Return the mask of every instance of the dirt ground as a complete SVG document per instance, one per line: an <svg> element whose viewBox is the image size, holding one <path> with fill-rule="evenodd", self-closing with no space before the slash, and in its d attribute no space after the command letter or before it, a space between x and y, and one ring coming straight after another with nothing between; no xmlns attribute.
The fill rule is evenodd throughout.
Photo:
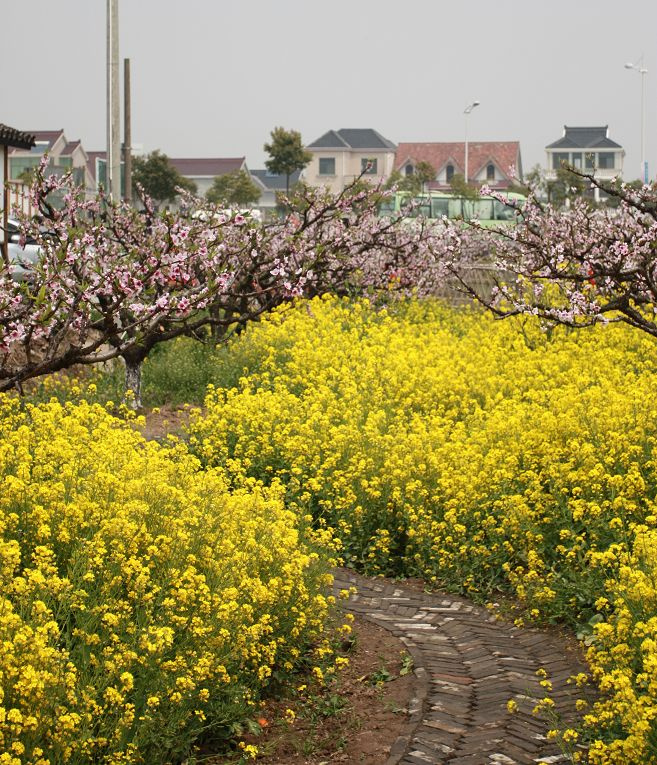
<svg viewBox="0 0 657 765"><path fill-rule="evenodd" d="M143 436L149 440L154 439L159 440L166 437L167 434L180 436L184 434L185 427L189 422L193 407L180 407L164 406L154 411L150 411L144 412L145 424L139 429Z"/></svg>
<svg viewBox="0 0 657 765"><path fill-rule="evenodd" d="M384 629L357 617L354 623L354 641L348 653L349 665L340 671L338 680L322 694L303 699L272 701L266 702L258 712L258 719L263 724L261 732L243 736L244 742L259 747L257 763L264 765L332 765L337 762L352 765L383 765L396 738L401 735L408 720L407 708L412 696L413 682L412 666L401 642ZM230 757L213 757L203 761L213 765L226 765L240 761L237 754ZM293 709L296 718L291 722L286 717L287 709Z"/></svg>

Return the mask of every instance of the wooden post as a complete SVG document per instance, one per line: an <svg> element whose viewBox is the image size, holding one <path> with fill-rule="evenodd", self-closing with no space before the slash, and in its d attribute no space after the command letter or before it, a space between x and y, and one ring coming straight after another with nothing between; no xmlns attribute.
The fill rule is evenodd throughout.
<svg viewBox="0 0 657 765"><path fill-rule="evenodd" d="M3 232L2 257L6 266L9 267L8 232L9 189L8 178L8 147L5 143L3 147Z"/></svg>

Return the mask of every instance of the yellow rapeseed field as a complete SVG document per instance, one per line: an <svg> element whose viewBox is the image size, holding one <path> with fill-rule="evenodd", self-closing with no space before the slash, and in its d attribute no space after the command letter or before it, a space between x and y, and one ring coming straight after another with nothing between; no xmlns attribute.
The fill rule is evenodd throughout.
<svg viewBox="0 0 657 765"><path fill-rule="evenodd" d="M199 739L215 742L233 738L273 673L282 681L307 650L324 651L331 541L328 533L310 531L307 523L284 506L281 487L246 485L229 491L223 469L201 470L197 459L173 439L167 448L149 442L98 405L53 403L21 408L15 399L0 397L0 765L57 765L81 763L180 763Z"/></svg>
<svg viewBox="0 0 657 765"><path fill-rule="evenodd" d="M589 761L595 765L657 762L657 481L653 454L656 435L657 345L643 333L616 324L583 331L543 330L530 318L498 322L473 310L451 310L437 304L411 302L376 312L366 302L326 299L283 309L241 338L230 351L245 368L238 387L210 389L204 414L192 423L190 446L206 466L222 466L237 489L257 480L268 486L284 485L287 504L301 517L311 513L318 528L333 529L342 543L345 560L370 572L423 576L439 586L485 600L507 592L526 604L526 619L570 624L587 637L592 675L602 693L601 700L584 711L581 731L567 731L565 741L591 743Z"/></svg>

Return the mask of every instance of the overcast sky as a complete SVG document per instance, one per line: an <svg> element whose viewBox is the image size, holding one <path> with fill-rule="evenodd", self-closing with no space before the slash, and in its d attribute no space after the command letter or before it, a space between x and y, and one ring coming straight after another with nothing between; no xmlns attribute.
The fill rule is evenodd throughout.
<svg viewBox="0 0 657 765"><path fill-rule="evenodd" d="M263 144L274 126L297 129L308 144L330 129L372 127L394 142L464 140L464 108L475 99L482 103L469 117L469 140L520 140L524 169L545 161L544 146L562 136L563 125L609 125L609 136L625 147L625 179L640 176L641 74L624 69L624 62L635 62L643 55L646 74L647 155L652 179L657 171L657 0L336 0L320 2L316 0L119 0L120 57L131 59L133 142L175 157L245 157L251 170L264 166ZM2 75L0 82L3 110L0 121L25 131L64 129L68 140L80 139L88 151L106 146L106 0L25 0L2 4Z"/></svg>

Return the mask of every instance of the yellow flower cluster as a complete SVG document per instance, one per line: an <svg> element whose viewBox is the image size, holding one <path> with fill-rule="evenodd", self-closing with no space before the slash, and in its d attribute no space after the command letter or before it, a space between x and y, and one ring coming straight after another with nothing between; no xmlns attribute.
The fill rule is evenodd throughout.
<svg viewBox="0 0 657 765"><path fill-rule="evenodd" d="M98 405L52 403L21 408L15 399L0 396L0 753L0 762L15 765L59 765L65 763L162 763L182 760L199 737L232 738L236 723L248 716L265 684L297 666L305 647L322 643L324 623L331 604L325 594L330 582L330 532L314 533L303 519L284 507L281 486L246 486L230 491L222 469L201 470L198 460L174 439L167 448L147 441Z"/></svg>
<svg viewBox="0 0 657 765"><path fill-rule="evenodd" d="M225 467L236 487L254 480L285 487L287 503L301 515L311 513L320 529L333 529L340 539L345 560L372 572L424 576L440 586L482 598L498 591L509 592L528 605L527 618L580 625L604 619L593 631L592 667L603 689L610 691L607 719L601 706L591 712L592 763L657 762L657 627L654 561L657 557L657 479L653 454L657 431L653 408L657 379L657 357L653 339L617 324L580 332L563 329L544 333L531 318L498 322L473 310L454 311L438 304L412 302L376 312L365 302L320 299L281 311L251 330L230 348L234 361L243 363L243 377L234 389L210 389L204 414L191 423L191 447L205 464ZM613 746L623 753L613 760Z"/></svg>

